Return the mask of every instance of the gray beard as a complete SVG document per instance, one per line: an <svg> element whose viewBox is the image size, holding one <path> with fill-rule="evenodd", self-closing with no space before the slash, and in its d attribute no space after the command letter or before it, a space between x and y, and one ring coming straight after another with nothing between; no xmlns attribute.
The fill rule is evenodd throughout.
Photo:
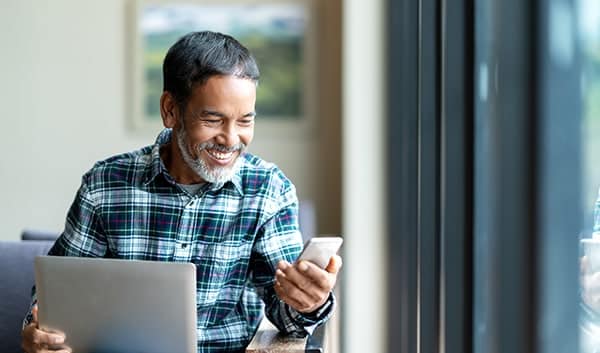
<svg viewBox="0 0 600 353"><path fill-rule="evenodd" d="M239 144L230 148L226 148L222 146L207 142L202 143L196 147L199 154L202 150L215 148L224 152L229 152L239 150L239 153L232 167L209 167L205 161L201 158L194 159L188 151L186 146L187 139L185 135L185 131L182 127L177 134L177 143L182 156L187 165L200 177L207 182L218 184L224 184L232 179L235 174L239 171L243 163L241 156L246 151L246 146L242 143Z"/></svg>

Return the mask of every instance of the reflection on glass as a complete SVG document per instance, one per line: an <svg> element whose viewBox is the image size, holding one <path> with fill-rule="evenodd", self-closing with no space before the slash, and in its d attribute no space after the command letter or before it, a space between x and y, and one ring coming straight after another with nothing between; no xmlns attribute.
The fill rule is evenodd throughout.
<svg viewBox="0 0 600 353"><path fill-rule="evenodd" d="M581 255L581 300L580 333L581 353L600 353L600 197L594 202L600 186L600 159L596 156L600 155L600 2L596 0L581 0L577 2L578 8L578 27L581 52L582 70L581 81L583 110L582 129L583 177L582 199L585 204L583 209L590 209L594 204L593 221L593 232L585 231L580 243ZM584 218L590 219L592 212ZM591 221L585 223L592 225Z"/></svg>

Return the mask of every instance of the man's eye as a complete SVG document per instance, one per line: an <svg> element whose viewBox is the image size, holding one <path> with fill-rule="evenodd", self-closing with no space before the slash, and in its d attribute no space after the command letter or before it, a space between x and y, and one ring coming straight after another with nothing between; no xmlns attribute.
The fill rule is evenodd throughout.
<svg viewBox="0 0 600 353"><path fill-rule="evenodd" d="M217 124L218 124L222 121L219 119L203 119L203 123L204 122L208 124L214 125Z"/></svg>
<svg viewBox="0 0 600 353"><path fill-rule="evenodd" d="M239 123L243 125L248 125L252 124L254 120L252 119L241 119L243 120L239 120Z"/></svg>

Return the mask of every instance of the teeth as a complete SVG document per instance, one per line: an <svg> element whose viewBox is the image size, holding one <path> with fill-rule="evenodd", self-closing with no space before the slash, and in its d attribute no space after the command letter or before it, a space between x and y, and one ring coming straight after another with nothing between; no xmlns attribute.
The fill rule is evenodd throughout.
<svg viewBox="0 0 600 353"><path fill-rule="evenodd" d="M213 150L207 150L208 153L215 158L219 160L225 160L231 158L231 157L233 154L233 152L228 152L226 153L220 152Z"/></svg>

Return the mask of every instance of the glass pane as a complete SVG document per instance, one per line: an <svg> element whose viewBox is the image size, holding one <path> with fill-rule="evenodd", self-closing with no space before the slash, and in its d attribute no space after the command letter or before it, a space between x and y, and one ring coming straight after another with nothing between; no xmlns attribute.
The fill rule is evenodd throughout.
<svg viewBox="0 0 600 353"><path fill-rule="evenodd" d="M497 93L496 80L497 64L494 57L492 45L495 22L495 18L491 13L493 7L490 0L480 0L475 2L475 53L474 72L475 82L474 101L475 115L474 128L475 132L474 175L474 231L474 267L474 295L473 348L475 353L485 353L491 351L487 348L495 345L496 320L497 313L493 304L496 299L495 276L498 262L497 253L492 250L495 246L493 237L491 235L493 210L480 205L492 205L493 201L489 191L491 186L497 183L495 167L490 158L493 146L492 132L493 128L492 117Z"/></svg>
<svg viewBox="0 0 600 353"><path fill-rule="evenodd" d="M600 353L600 201L598 192L600 185L600 59L600 2L596 0L578 0L577 5L579 38L581 57L581 92L583 113L582 122L582 153L583 157L582 192L583 209L587 211L584 216L586 227L582 233L581 248L581 290L580 341L581 353Z"/></svg>

